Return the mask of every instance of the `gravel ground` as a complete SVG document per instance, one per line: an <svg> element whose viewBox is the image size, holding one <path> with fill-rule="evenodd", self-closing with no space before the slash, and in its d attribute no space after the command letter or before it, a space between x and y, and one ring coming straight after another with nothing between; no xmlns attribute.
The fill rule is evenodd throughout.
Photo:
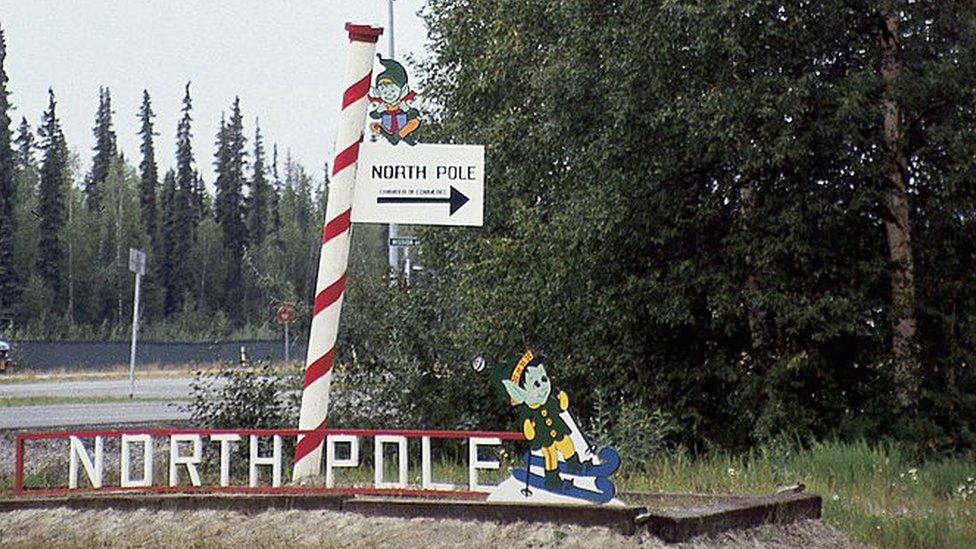
<svg viewBox="0 0 976 549"><path fill-rule="evenodd" d="M0 476L13 476L15 465L15 433L12 431L0 431Z"/></svg>
<svg viewBox="0 0 976 549"><path fill-rule="evenodd" d="M565 527L520 524L502 525L451 520L379 518L327 511L269 511L251 515L220 511L175 512L127 511L82 511L57 509L18 511L0 514L0 546L27 547L145 547L168 546L219 547L282 547L305 546L343 547L629 547L751 547L839 548L855 547L842 533L819 521L808 521L786 526L769 526L708 538L699 538L689 543L668 546L648 534L626 537L601 528Z"/></svg>

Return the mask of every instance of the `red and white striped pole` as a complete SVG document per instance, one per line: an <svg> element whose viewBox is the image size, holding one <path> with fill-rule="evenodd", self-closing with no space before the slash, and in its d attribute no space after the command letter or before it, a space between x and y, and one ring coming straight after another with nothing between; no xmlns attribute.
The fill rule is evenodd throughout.
<svg viewBox="0 0 976 549"><path fill-rule="evenodd" d="M343 80L344 90L335 146L336 151L329 188L326 217L323 233L305 372L299 423L299 430L325 429L328 408L331 373L336 352L336 340L345 283L350 240L351 210L359 149L362 138L367 108L366 96L370 87L376 42L382 33L382 28L346 23L346 28L350 40ZM313 433L298 438L296 447L293 480L320 475L323 434Z"/></svg>

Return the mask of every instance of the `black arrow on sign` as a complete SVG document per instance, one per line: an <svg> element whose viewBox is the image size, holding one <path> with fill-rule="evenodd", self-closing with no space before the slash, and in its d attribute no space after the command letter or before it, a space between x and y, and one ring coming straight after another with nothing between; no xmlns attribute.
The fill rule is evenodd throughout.
<svg viewBox="0 0 976 549"><path fill-rule="evenodd" d="M469 201L469 198L456 189L455 187L450 186L450 198L416 197L377 197L377 204L388 203L415 203L420 204L443 203L450 203L449 215L452 215L465 204Z"/></svg>

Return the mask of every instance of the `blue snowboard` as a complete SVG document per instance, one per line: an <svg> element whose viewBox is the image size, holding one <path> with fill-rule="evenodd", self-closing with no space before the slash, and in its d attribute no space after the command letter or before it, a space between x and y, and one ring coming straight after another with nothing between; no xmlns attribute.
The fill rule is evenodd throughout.
<svg viewBox="0 0 976 549"><path fill-rule="evenodd" d="M620 462L619 454L612 448L608 447L599 450L598 455L601 463L596 465L585 462L582 463L582 469L577 472L570 472L566 463L562 461L558 462L559 473L570 474L577 476L594 477L607 477L611 475L619 468ZM523 459L530 459L530 466L544 467L544 459L540 456L527 453Z"/></svg>
<svg viewBox="0 0 976 549"><path fill-rule="evenodd" d="M514 478L520 482L525 483L534 488L556 494L600 504L609 502L615 495L615 485L606 477L596 477L594 481L597 492L575 486L569 480L563 480L562 485L556 489L546 488L545 477L531 473L527 473L525 469L512 469L511 472Z"/></svg>

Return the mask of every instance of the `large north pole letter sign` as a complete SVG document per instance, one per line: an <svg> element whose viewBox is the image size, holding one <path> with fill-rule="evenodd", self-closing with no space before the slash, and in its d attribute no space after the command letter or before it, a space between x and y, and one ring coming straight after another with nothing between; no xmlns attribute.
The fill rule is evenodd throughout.
<svg viewBox="0 0 976 549"><path fill-rule="evenodd" d="M299 423L299 430L313 430L325 428L329 399L331 373L336 351L335 345L345 283L350 240L351 211L356 168L368 104L366 97L370 88L375 49L382 29L364 25L347 24L349 44L343 80L344 90L335 146L335 155L328 195L326 218L323 233L305 372ZM299 437L296 445L293 478L297 480L319 475L321 466L323 434L312 433Z"/></svg>

